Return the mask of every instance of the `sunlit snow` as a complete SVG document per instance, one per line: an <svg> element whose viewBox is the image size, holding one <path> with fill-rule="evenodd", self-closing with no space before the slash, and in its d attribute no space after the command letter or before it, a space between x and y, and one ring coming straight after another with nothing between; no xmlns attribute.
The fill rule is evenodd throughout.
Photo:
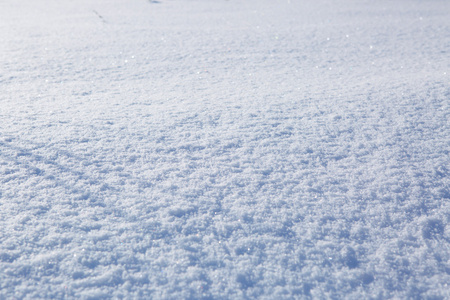
<svg viewBox="0 0 450 300"><path fill-rule="evenodd" d="M450 2L443 0L356 1L304 0L125 0L72 1L64 0L20 1L2 0L0 10L0 299L366 299L450 299L450 176L450 80Z"/></svg>

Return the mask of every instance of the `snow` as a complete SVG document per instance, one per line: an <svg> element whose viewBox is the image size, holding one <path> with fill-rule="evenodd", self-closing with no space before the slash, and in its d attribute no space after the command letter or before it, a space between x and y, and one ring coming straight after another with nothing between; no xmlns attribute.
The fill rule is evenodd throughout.
<svg viewBox="0 0 450 300"><path fill-rule="evenodd" d="M87 299L120 298L186 299L393 298L450 299L450 155L450 87L449 83L450 3L444 0L354 1L298 0L180 0L16 1L2 0L0 10L0 298L76 298Z"/></svg>

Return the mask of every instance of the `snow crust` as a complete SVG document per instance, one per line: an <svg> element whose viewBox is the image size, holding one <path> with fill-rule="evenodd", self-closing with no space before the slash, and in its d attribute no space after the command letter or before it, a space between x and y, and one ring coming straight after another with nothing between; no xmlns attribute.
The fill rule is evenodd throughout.
<svg viewBox="0 0 450 300"><path fill-rule="evenodd" d="M239 0L178 0L18 1L2 0L0 10L0 299L46 298L209 299L341 299L450 299L450 204L450 87L449 82L450 2L442 0L419 1Z"/></svg>

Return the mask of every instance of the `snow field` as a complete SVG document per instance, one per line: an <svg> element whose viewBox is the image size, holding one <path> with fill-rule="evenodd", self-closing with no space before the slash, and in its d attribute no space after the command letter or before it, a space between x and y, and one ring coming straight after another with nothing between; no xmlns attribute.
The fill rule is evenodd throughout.
<svg viewBox="0 0 450 300"><path fill-rule="evenodd" d="M444 1L344 1L338 4L331 1L140 1L33 1L18 2L0 1L0 183L0 298L126 298L181 299L400 298L444 299L450 297L449 232L449 95L449 4Z"/></svg>

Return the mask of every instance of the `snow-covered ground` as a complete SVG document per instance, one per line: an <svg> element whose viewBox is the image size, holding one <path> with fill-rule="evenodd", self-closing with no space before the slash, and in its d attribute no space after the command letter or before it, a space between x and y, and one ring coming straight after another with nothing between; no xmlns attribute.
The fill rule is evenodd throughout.
<svg viewBox="0 0 450 300"><path fill-rule="evenodd" d="M209 299L369 298L450 299L450 41L450 2L446 0L340 0L94 0L0 0L0 299L44 298Z"/></svg>

